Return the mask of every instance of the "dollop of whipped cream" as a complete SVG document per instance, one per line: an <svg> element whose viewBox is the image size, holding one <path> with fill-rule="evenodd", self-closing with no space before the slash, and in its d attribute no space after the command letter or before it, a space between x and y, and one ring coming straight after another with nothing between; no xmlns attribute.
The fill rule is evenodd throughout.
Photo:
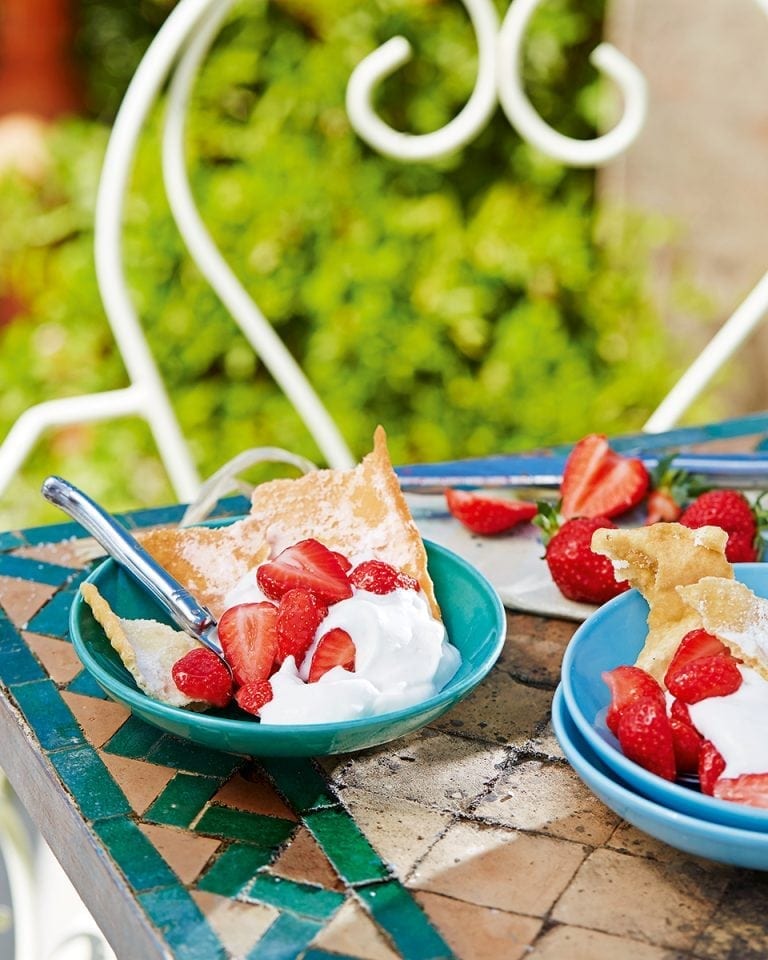
<svg viewBox="0 0 768 960"><path fill-rule="evenodd" d="M453 676L461 663L460 652L448 640L443 624L433 616L423 592L410 589L400 589L381 595L353 587L353 596L332 605L317 630L314 639L300 665L290 655L270 678L274 698L258 711L262 722L272 724L307 724L337 722L385 713L417 704L438 693ZM313 683L306 682L313 655L321 637L335 627L343 628L350 636L356 648L354 672L335 666ZM226 598L226 606L267 600L258 587L253 573L244 578Z"/></svg>
<svg viewBox="0 0 768 960"><path fill-rule="evenodd" d="M754 669L741 665L742 685L728 696L710 697L688 706L691 718L695 726L704 737L712 742L725 760L726 766L721 776L725 778L735 778L743 774L768 772L768 682Z"/></svg>

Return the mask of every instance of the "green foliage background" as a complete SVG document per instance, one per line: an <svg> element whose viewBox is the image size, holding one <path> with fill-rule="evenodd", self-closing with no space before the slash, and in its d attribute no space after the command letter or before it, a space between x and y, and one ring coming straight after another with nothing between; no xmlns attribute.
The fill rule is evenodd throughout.
<svg viewBox="0 0 768 960"><path fill-rule="evenodd" d="M562 168L524 145L501 113L462 153L437 163L399 164L372 152L351 130L343 106L349 73L364 55L392 35L403 32L417 49L413 61L385 84L378 109L395 127L419 133L441 127L462 107L475 80L475 44L466 13L456 0L283 0L243 6L230 18L197 83L187 134L193 187L204 220L233 268L303 367L357 455L367 451L375 423L386 425L395 462L492 453L569 440L592 430L612 432L639 427L673 380L670 361L648 293L648 257L654 229L640 221L632 231L612 231L594 202L594 174ZM0 435L34 401L125 386L126 379L95 285L92 250L94 196L111 118L142 51L168 11L160 2L129 5L83 0L80 48L90 67L91 118L59 123L51 135L52 169L41 185L7 176L0 181L0 284L25 301L27 314L0 330ZM203 476L246 447L274 443L320 460L311 438L235 325L185 254L166 205L159 168L159 109L142 140L127 210L125 253L132 293L169 392ZM71 428L47 436L0 506L2 527L54 518L38 502L38 481L49 471L64 473L115 509L174 499L144 424L126 421ZM601 37L602 3L551 0L537 16L527 45L527 90L546 119L567 134L590 137L604 96L586 57Z"/></svg>

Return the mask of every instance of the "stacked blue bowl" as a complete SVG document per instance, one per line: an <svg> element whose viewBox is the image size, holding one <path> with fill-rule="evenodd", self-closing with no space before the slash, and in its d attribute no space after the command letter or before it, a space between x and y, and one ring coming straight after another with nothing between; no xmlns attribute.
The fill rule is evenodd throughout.
<svg viewBox="0 0 768 960"><path fill-rule="evenodd" d="M553 701L552 723L564 754L581 778L606 805L638 828L682 850L711 859L748 868L768 870L768 810L721 800L700 793L696 787L668 781L647 771L625 757L605 721L611 695L600 675L620 665L634 663L647 634L647 603L636 590L627 591L603 606L579 627L566 650L562 667L562 679ZM735 575L759 596L768 597L768 563L736 564Z"/></svg>

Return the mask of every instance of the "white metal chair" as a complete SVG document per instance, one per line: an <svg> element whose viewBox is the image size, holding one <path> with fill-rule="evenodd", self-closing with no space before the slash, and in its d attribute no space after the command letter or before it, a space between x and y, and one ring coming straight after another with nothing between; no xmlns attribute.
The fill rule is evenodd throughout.
<svg viewBox="0 0 768 960"><path fill-rule="evenodd" d="M199 476L128 292L122 260L122 222L131 169L144 122L168 75L173 71L167 105L163 141L163 176L174 218L194 260L303 419L330 466L346 466L353 460L345 441L298 365L216 248L197 211L187 177L183 149L186 110L195 75L232 4L232 0L180 0L157 35L136 71L116 119L103 165L95 218L95 255L98 282L105 310L129 376L129 386L93 395L48 400L23 412L0 446L0 496L46 429L60 425L138 415L147 421L176 494L183 500L192 499L199 489ZM500 25L491 0L464 0L479 42L478 76L473 93L463 110L441 130L418 136L395 131L376 115L370 103L377 84L411 56L407 40L396 36L365 58L353 72L347 90L347 109L354 128L372 147L400 160L431 159L458 149L480 132L499 103L521 136L564 164L599 165L608 162L630 146L643 125L647 100L644 80L638 69L610 44L602 44L593 52L592 62L614 80L624 97L624 114L613 129L592 141L577 141L553 131L531 107L520 80L520 50L528 21L542 0L514 0ZM743 342L768 309L768 273L667 395L644 427L652 433L675 424L716 371ZM768 0L755 1L768 13Z"/></svg>

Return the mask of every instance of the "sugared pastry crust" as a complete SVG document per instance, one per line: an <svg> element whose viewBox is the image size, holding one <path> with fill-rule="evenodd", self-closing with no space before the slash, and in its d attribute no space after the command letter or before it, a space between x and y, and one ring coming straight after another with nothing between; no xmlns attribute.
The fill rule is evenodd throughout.
<svg viewBox="0 0 768 960"><path fill-rule="evenodd" d="M217 527L162 528L139 534L138 538L146 550L201 603L209 608L217 620L225 610L225 596L256 566L267 559L269 550L262 526L249 517L227 526Z"/></svg>
<svg viewBox="0 0 768 960"><path fill-rule="evenodd" d="M153 620L129 620L118 617L93 584L85 583L80 586L82 594L126 668L133 676L140 689L149 696L175 706L191 706L194 702L177 688L172 678L171 669L174 663L191 650L199 646L199 642L182 632Z"/></svg>
<svg viewBox="0 0 768 960"><path fill-rule="evenodd" d="M723 641L730 649L733 655L757 671L768 681L768 600L758 597L743 583L730 579L705 577L697 583L679 587L678 592L683 601L697 612L705 629Z"/></svg>
<svg viewBox="0 0 768 960"><path fill-rule="evenodd" d="M312 537L346 556L353 564L360 560L373 558L384 561L418 580L435 617L440 618L440 613L431 579L427 571L427 559L423 543L391 465L383 428L379 426L374 433L374 449L356 467L349 470L318 470L297 479L279 479L258 486L252 496L250 519L263 529L273 556L291 544Z"/></svg>
<svg viewBox="0 0 768 960"><path fill-rule="evenodd" d="M595 552L607 556L612 562L618 579L625 579L642 593L649 605L647 640L635 664L662 681L668 665L682 637L689 631L703 626L699 612L686 602L677 590L679 586L695 583L703 577L733 578L733 571L725 556L726 532L717 527L704 527L693 530L676 523L656 523L647 526L629 529L598 529L593 535L592 548Z"/></svg>

